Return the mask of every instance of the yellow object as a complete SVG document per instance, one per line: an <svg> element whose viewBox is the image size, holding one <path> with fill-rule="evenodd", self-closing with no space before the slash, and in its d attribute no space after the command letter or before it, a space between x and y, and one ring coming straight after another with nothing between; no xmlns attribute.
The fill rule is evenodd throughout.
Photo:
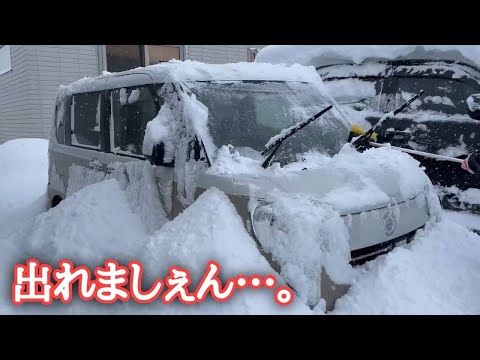
<svg viewBox="0 0 480 360"><path fill-rule="evenodd" d="M361 126L357 125L353 125L350 131L358 136L364 135L366 132ZM371 136L370 138L371 140L376 142L377 140L377 133L374 132Z"/></svg>

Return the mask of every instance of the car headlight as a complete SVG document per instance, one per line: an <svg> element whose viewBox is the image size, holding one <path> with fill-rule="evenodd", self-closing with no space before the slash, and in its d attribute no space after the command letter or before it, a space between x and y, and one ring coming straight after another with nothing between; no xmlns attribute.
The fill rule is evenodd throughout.
<svg viewBox="0 0 480 360"><path fill-rule="evenodd" d="M251 219L252 229L257 241L259 241L260 245L265 246L269 239L273 227L276 221L276 219L273 213L273 207L272 203L260 202L255 208L251 215Z"/></svg>

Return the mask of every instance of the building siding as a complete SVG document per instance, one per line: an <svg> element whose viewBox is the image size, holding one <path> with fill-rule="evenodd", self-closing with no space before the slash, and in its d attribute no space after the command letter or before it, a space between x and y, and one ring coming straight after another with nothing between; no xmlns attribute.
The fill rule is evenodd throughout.
<svg viewBox="0 0 480 360"><path fill-rule="evenodd" d="M186 45L186 58L191 60L209 63L219 63L246 62L248 59L248 48L261 48L265 45Z"/></svg>
<svg viewBox="0 0 480 360"><path fill-rule="evenodd" d="M42 133L41 124L32 117L33 113L33 109L28 98L31 72L28 60L28 46L24 45L10 45L11 66L12 70L0 76L0 143L22 136L31 137L39 137Z"/></svg>
<svg viewBox="0 0 480 360"><path fill-rule="evenodd" d="M98 45L36 45L34 46L29 46L30 58L29 56L30 65L33 70L31 74L31 83L29 97L32 104L36 110L36 120L41 126L41 137L48 138L51 128L56 96L59 85L67 85L81 78L99 75L98 49Z"/></svg>
<svg viewBox="0 0 480 360"><path fill-rule="evenodd" d="M81 78L88 76L95 76L99 74L99 69L97 45L10 45L12 70L0 76L0 144L11 139L22 137L30 137L49 138L57 91L60 85L66 85Z"/></svg>

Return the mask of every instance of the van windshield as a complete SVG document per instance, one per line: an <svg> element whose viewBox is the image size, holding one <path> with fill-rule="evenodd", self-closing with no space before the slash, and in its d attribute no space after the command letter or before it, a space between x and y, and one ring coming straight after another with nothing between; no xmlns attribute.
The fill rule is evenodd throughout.
<svg viewBox="0 0 480 360"><path fill-rule="evenodd" d="M232 145L242 156L246 156L259 160L263 158L261 154L269 140L284 129L309 118L331 104L313 84L294 82L251 81L228 81L224 82L196 82L187 84L198 100L209 109L208 127L215 146L219 148L224 145ZM315 150L325 154L332 155L336 154L347 141L349 133L348 127L340 117L336 111L332 110L323 115L308 126L292 136L283 143L276 155L275 160L282 165L298 160L299 155L311 150Z"/></svg>

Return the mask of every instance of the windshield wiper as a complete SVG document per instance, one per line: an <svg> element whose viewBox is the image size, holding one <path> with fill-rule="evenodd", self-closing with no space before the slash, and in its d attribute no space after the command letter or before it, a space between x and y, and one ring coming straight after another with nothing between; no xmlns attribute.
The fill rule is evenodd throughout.
<svg viewBox="0 0 480 360"><path fill-rule="evenodd" d="M265 146L266 150L262 151L261 155L268 153L271 149L272 151L262 164L262 168L267 168L278 149L284 141L297 132L318 118L325 113L332 109L332 104L318 113L309 118L298 123L288 128L283 130L277 135L270 139L270 140Z"/></svg>

